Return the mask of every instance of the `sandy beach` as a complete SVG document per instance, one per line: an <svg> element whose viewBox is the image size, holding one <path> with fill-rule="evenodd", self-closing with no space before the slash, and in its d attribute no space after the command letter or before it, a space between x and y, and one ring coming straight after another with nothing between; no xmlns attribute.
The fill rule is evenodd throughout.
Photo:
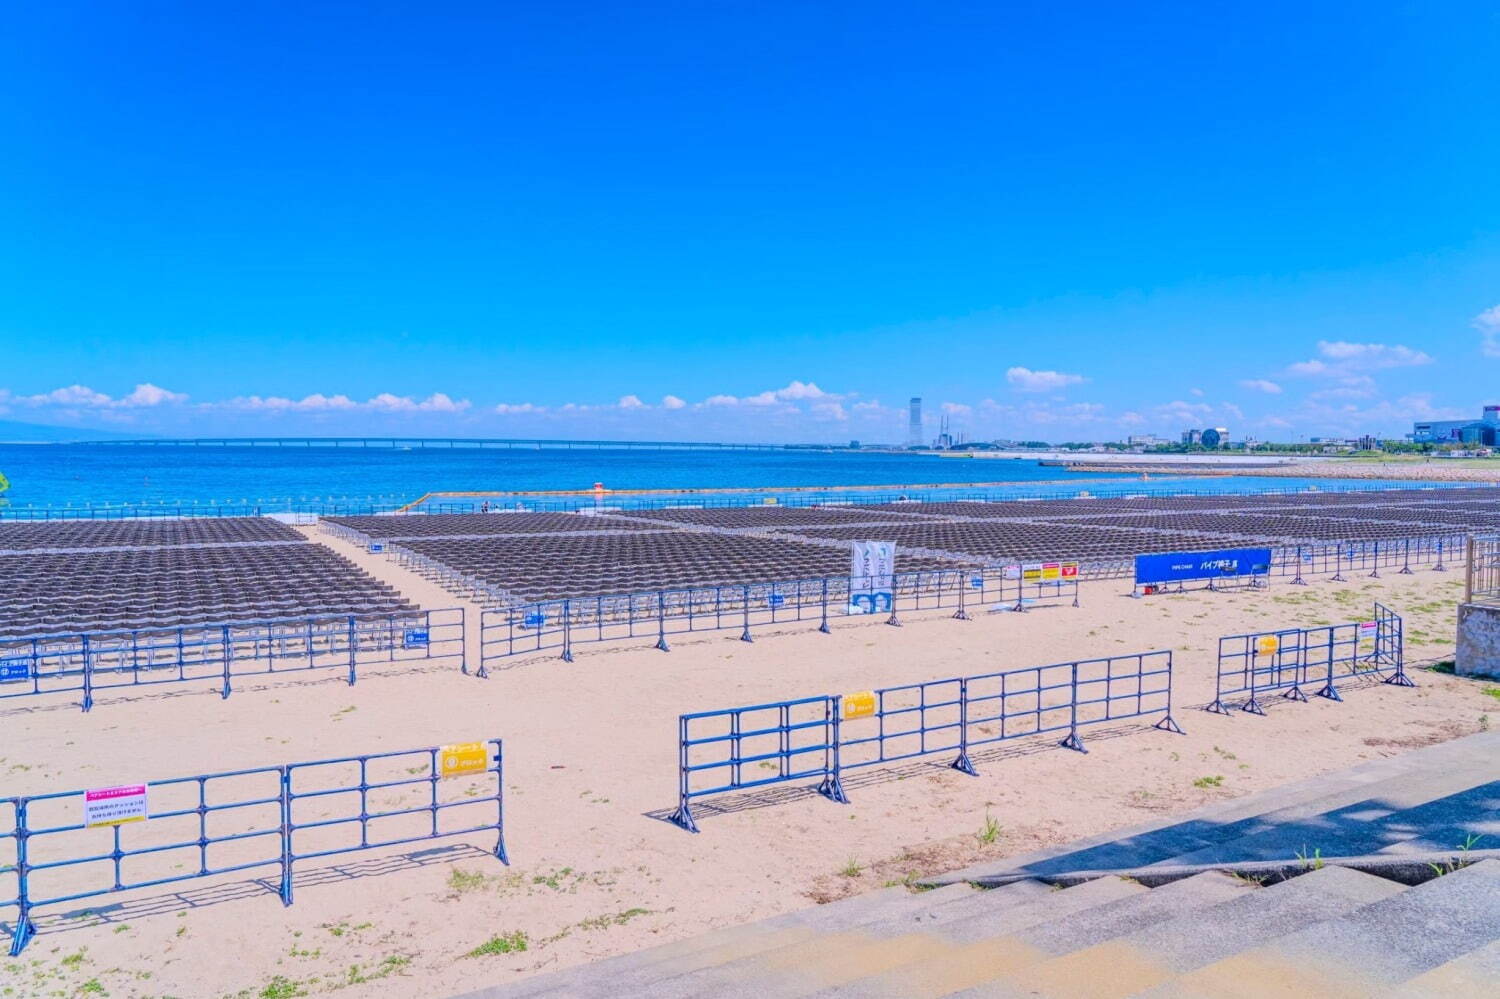
<svg viewBox="0 0 1500 999"><path fill-rule="evenodd" d="M366 675L352 688L337 678L245 682L224 701L208 685L102 698L88 715L63 697L0 710L0 765L11 793L33 793L494 737L505 738L508 868L486 854L493 839L447 840L305 864L298 871L296 904L284 909L273 892L274 868L38 911L39 935L21 957L0 963L0 983L18 995L74 995L94 982L111 996L425 996L449 994L630 950L1117 827L1480 730L1500 706L1481 684L1415 667L1416 689L1351 684L1342 704L1275 702L1267 717L1209 715L1217 638L1226 633L1369 618L1374 599L1405 613L1409 663L1451 658L1460 573L1421 573L1233 593L1195 592L1134 601L1120 580L1083 585L1083 606L953 620L947 612L907 616L903 629L872 622L839 622L831 636L800 628L737 642L731 632L676 643L671 654L644 647L594 648L567 665L552 657L524 661L482 680L448 669ZM938 757L862 771L846 780L851 805L837 806L805 790L774 789L722 814L701 808L696 837L660 820L675 805L678 713L1156 648L1176 653L1181 737L1132 723L1086 733L1088 756L1066 751L1044 736L976 756L980 777L961 776ZM426 607L453 606L453 596L383 559L336 540L324 540ZM497 936L511 952L466 956ZM1000 826L991 842L978 836L989 818Z"/></svg>

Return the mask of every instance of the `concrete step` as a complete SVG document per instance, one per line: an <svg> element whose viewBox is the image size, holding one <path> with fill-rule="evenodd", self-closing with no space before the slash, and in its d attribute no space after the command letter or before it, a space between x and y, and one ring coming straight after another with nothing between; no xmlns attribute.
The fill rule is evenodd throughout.
<svg viewBox="0 0 1500 999"><path fill-rule="evenodd" d="M938 884L966 880L982 883L986 877L1010 873L1044 875L1075 870L1117 869L1161 862L1229 839L1251 835L1268 827L1261 822L1266 814L1304 807L1314 815L1313 804L1324 800L1330 808L1371 796L1384 781L1438 777L1458 769L1479 769L1475 784L1500 777L1495 768L1500 757L1500 732L1481 733L1396 756L1366 762L1336 774L1328 774L1121 830L1115 830L1056 847L1051 847L999 861L991 861L929 879L926 883Z"/></svg>
<svg viewBox="0 0 1500 999"><path fill-rule="evenodd" d="M757 995L801 995L816 991L832 983L875 974L920 955L954 947L989 934L1009 932L1145 892L1143 888L1118 879L1104 879L1063 892L1043 887L1045 894L1014 902L990 890L943 907L917 927L871 924L852 932L821 935L797 946L764 953L665 982L654 983L649 992L652 996L732 995L737 988L752 986Z"/></svg>
<svg viewBox="0 0 1500 999"><path fill-rule="evenodd" d="M976 890L964 883L919 893L897 886L768 919L729 927L643 951L547 975L534 980L477 991L465 999L516 999L523 996L611 996L628 994L638 986L653 993L658 982L825 935L851 931L866 924L916 919L941 910L946 904L976 895ZM1050 894L1050 889L1038 882L1021 883L1006 897L1022 899Z"/></svg>
<svg viewBox="0 0 1500 999"><path fill-rule="evenodd" d="M753 951L724 950L696 956L692 967L676 961L655 967L649 980L612 981L602 995L651 997L730 994L742 982L752 982L758 994L768 994L768 981L783 969L813 966L829 967L859 950L873 949L883 956L899 953L914 939L926 939L932 926L964 921L981 894L995 913L1033 913L1032 920L1051 910L1058 893L1038 882L1025 882L1025 892L977 892L927 909L901 913L886 913L875 919L846 927L822 926L810 933L761 938L764 945ZM934 899L953 886L924 897Z"/></svg>
<svg viewBox="0 0 1500 999"><path fill-rule="evenodd" d="M1165 863L1190 864L1286 858L1317 849L1324 856L1358 856L1419 835L1424 830L1455 824L1473 816L1495 813L1500 791L1500 758L1491 765L1461 767L1440 775L1404 775L1383 781L1365 791L1342 792L1309 804L1266 813L1257 824L1266 825L1262 830L1169 858ZM1487 775L1478 771L1496 771Z"/></svg>
<svg viewBox="0 0 1500 999"><path fill-rule="evenodd" d="M1403 994L1408 982L1491 945L1500 933L1500 861L1486 861L1437 878L1337 918L1330 919L1184 974L1148 993L1154 999L1210 999L1277 997L1365 997L1383 994ZM1484 956L1471 958L1483 965ZM1495 995L1493 988L1479 994Z"/></svg>
<svg viewBox="0 0 1500 999"><path fill-rule="evenodd" d="M1461 997L1494 996L1500 989L1500 939L1478 948L1407 981L1397 988L1390 991L1388 995L1405 999L1457 999Z"/></svg>
<svg viewBox="0 0 1500 999"><path fill-rule="evenodd" d="M1385 879L1342 868L1325 868L1271 886L1249 891L1222 903L1176 916L1112 939L1036 964L1006 978L1001 988L990 989L987 994L1118 999L1144 991L1185 972L1212 963L1307 926L1348 913L1401 892L1405 886Z"/></svg>
<svg viewBox="0 0 1500 999"><path fill-rule="evenodd" d="M944 946L906 961L879 974L853 978L844 983L832 983L822 995L854 997L937 997L987 987L1003 976L1157 922L1224 903L1253 890L1249 885L1213 871L1151 890L1139 890L1124 897L1088 906L1068 914L1051 916L1028 927L1006 932L987 933L956 925ZM1085 889L1095 881L1059 892L1059 898Z"/></svg>
<svg viewBox="0 0 1500 999"><path fill-rule="evenodd" d="M554 992L565 980L601 975L607 978L631 969L703 949L719 941L754 928L762 930L797 925L812 921L848 918L848 914L874 910L914 895L907 888L896 886L849 897L824 905L798 910L765 920L722 927L642 950L605 959L509 985L486 988L456 999L515 999Z"/></svg>

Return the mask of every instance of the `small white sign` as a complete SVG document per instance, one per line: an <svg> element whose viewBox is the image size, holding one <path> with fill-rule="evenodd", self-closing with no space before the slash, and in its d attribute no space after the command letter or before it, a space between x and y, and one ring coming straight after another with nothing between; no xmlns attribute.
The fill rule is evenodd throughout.
<svg viewBox="0 0 1500 999"><path fill-rule="evenodd" d="M127 822L143 821L148 819L147 784L110 787L85 791L84 810L84 825L89 828L120 825Z"/></svg>

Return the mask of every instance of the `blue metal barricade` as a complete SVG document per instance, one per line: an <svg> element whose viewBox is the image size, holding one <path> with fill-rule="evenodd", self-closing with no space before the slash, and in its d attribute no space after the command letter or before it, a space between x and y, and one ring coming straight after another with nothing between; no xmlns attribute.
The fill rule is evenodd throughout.
<svg viewBox="0 0 1500 999"><path fill-rule="evenodd" d="M976 772L970 750L1009 739L1063 732L1062 746L1086 753L1079 730L1094 725L1160 715L1154 727L1181 734L1172 714L1172 652L1161 650L890 687L683 715L679 719L679 804L670 821L696 833L690 804L698 798L796 780L818 780L817 791L837 802L846 802L841 776L847 770L886 765L936 754L952 755L951 767L974 776Z"/></svg>
<svg viewBox="0 0 1500 999"><path fill-rule="evenodd" d="M0 640L0 699L68 692L80 693L82 710L91 710L96 692L195 681L213 682L223 698L231 695L235 678L307 670L340 671L351 685L356 682L360 668L406 662L451 662L467 673L464 609L414 610L375 615L343 615L262 620Z"/></svg>
<svg viewBox="0 0 1500 999"><path fill-rule="evenodd" d="M298 861L446 837L494 832L493 856L508 864L504 843L502 745L499 740L256 768L115 787L0 799L12 821L0 830L0 875L0 909L15 907L10 953L17 956L37 930L31 915L41 907L256 869L277 868L282 903L293 904L293 872Z"/></svg>
<svg viewBox="0 0 1500 999"><path fill-rule="evenodd" d="M1306 688L1316 686L1315 694L1331 700L1342 700L1337 685L1340 679L1378 674L1387 683L1400 686L1415 686L1404 670L1403 622L1399 615L1377 602L1372 620L1226 636L1219 640L1215 697L1205 710L1228 715L1231 709L1230 698L1245 697L1239 707L1248 713L1265 715L1261 695L1279 691L1286 700L1307 700Z"/></svg>
<svg viewBox="0 0 1500 999"><path fill-rule="evenodd" d="M820 696L808 698L682 715L679 720L679 805L669 820L692 833L698 831L691 809L692 801L705 796L794 781L819 779L818 792L840 803L846 800L838 780L839 705L836 697Z"/></svg>

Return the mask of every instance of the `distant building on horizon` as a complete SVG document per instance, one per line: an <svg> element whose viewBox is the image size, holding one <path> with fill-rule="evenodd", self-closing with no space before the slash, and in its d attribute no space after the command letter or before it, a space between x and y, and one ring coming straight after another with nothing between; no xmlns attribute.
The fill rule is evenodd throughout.
<svg viewBox="0 0 1500 999"><path fill-rule="evenodd" d="M922 403L921 397L911 397L909 405L909 423L908 446L919 447L924 443L923 436L921 407Z"/></svg>
<svg viewBox="0 0 1500 999"><path fill-rule="evenodd" d="M1188 446L1199 445L1205 448L1214 449L1229 446L1229 430L1223 427L1200 429L1192 429L1183 431L1181 437L1181 443Z"/></svg>
<svg viewBox="0 0 1500 999"><path fill-rule="evenodd" d="M1482 418L1477 421L1428 421L1415 423L1411 438L1414 443L1431 443L1435 444L1456 443L1489 446L1495 445L1500 434L1500 405L1485 405L1483 409Z"/></svg>

